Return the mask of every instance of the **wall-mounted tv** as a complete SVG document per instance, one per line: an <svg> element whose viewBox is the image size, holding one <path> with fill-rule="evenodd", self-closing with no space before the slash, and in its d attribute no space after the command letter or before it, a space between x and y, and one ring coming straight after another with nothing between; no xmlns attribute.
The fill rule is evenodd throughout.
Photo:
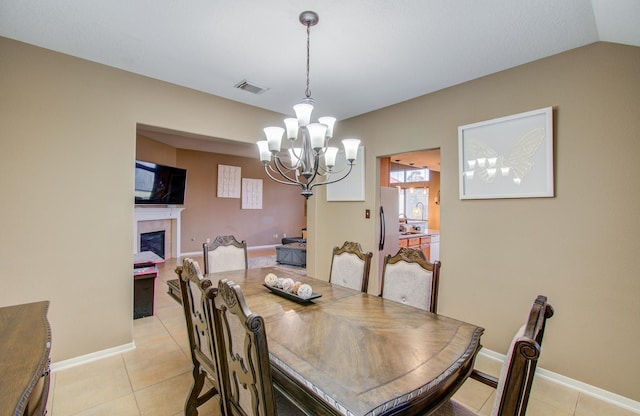
<svg viewBox="0 0 640 416"><path fill-rule="evenodd" d="M136 161L135 166L135 204L158 205L183 205L186 186L186 177L187 173L186 169L179 168L141 161Z"/></svg>

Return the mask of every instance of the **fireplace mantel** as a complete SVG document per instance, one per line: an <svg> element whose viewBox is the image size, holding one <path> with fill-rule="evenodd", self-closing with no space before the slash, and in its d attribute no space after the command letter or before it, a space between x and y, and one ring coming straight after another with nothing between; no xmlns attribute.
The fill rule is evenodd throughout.
<svg viewBox="0 0 640 416"><path fill-rule="evenodd" d="M171 234L172 242L172 250L171 257L178 258L181 254L181 213L185 208L173 207L144 207L136 206L134 210L134 254L138 254L138 223L141 221L166 220L172 220L172 230Z"/></svg>

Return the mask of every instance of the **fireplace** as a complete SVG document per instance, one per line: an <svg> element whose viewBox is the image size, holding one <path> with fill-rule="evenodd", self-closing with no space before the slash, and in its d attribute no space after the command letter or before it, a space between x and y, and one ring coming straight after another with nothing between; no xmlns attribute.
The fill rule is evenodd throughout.
<svg viewBox="0 0 640 416"><path fill-rule="evenodd" d="M165 257L165 230L161 230L157 231L142 233L140 235L140 252L149 251L153 252L164 259Z"/></svg>
<svg viewBox="0 0 640 416"><path fill-rule="evenodd" d="M181 246L180 242L181 224L181 211L185 208L171 207L162 208L160 207L142 207L136 206L135 209L134 227L133 231L134 239L133 249L135 255L141 251L139 243L141 240L141 234L163 230L165 232L164 243L164 259L181 257Z"/></svg>

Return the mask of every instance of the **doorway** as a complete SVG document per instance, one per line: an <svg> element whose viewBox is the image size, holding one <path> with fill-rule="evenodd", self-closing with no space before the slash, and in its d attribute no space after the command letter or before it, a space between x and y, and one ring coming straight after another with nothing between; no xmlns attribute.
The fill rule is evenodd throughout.
<svg viewBox="0 0 640 416"><path fill-rule="evenodd" d="M440 228L440 148L435 149L427 149L391 155L379 158L380 168L380 187L395 187L399 189L399 199L398 204L400 217L412 221L426 221L426 229L439 232Z"/></svg>
<svg viewBox="0 0 640 416"><path fill-rule="evenodd" d="M436 149L429 149L378 157L380 180L378 216L376 223L377 268L378 292L380 294L384 257L396 254L400 247L418 246L424 253L428 261L432 262L439 259L440 229L440 148Z"/></svg>

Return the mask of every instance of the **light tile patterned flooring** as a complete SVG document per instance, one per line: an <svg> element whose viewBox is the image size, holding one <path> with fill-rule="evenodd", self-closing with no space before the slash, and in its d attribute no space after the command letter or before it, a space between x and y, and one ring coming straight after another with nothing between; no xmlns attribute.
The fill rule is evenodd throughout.
<svg viewBox="0 0 640 416"><path fill-rule="evenodd" d="M181 306L166 294L166 281L175 278L175 259L169 259L158 268L160 272L156 282L155 316L133 320L133 333L136 349L131 351L53 373L48 406L50 416L182 416L185 399L190 389L192 380L191 367L185 321ZM631 416L635 414L539 377L535 379L527 412L527 416ZM454 397L481 415L490 415L494 396L492 389L474 380L468 380ZM479 356L476 364L477 368L490 374L498 375L500 368L496 363ZM211 401L200 408L200 415L219 415L215 402ZM249 257L275 255L275 249L264 251L249 251ZM201 263L202 258L195 258Z"/></svg>

